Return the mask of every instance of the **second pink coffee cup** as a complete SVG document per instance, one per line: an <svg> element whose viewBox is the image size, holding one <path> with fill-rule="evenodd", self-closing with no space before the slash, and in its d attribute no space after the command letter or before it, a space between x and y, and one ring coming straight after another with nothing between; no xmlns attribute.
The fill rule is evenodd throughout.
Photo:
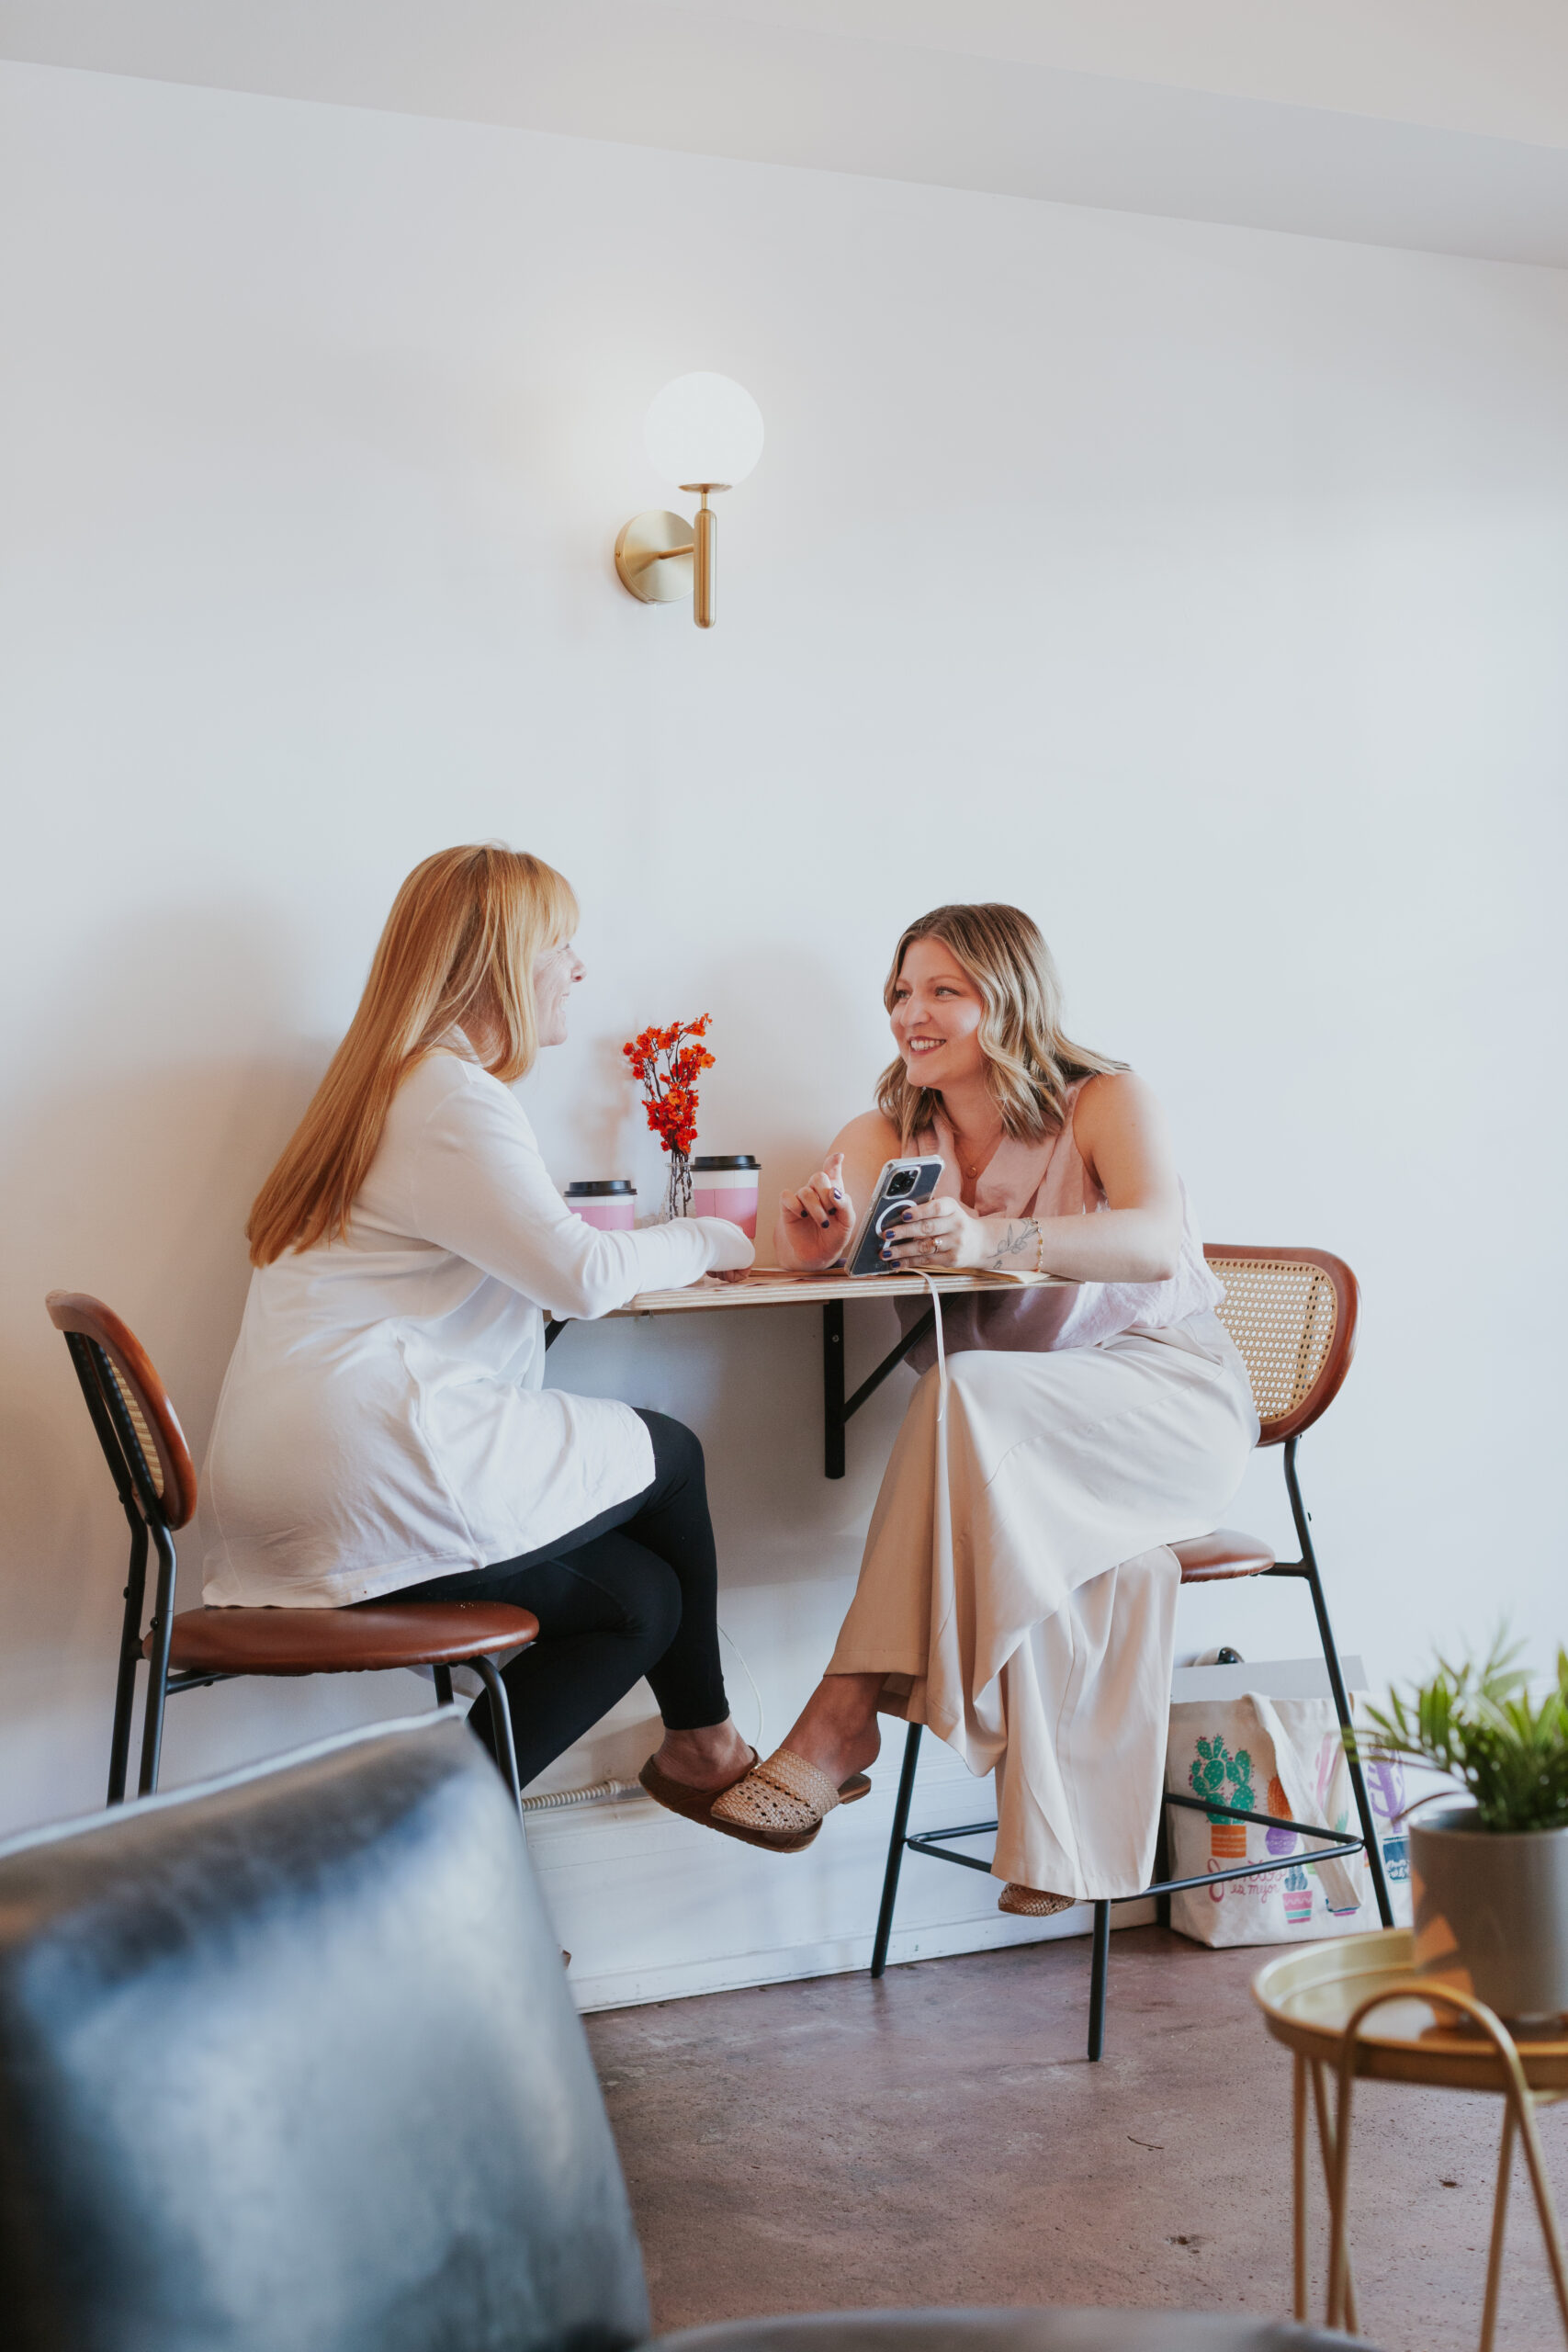
<svg viewBox="0 0 1568 2352"><path fill-rule="evenodd" d="M693 1160L693 1214L721 1216L739 1226L750 1239L755 1240L759 1204L760 1163L753 1154L696 1156Z"/></svg>

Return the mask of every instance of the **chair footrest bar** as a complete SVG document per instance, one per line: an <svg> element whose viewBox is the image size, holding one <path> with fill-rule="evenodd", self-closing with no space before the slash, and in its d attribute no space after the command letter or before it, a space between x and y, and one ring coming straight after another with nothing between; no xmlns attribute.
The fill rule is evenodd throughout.
<svg viewBox="0 0 1568 2352"><path fill-rule="evenodd" d="M919 1837L906 1838L904 1845L932 1859L991 1874L991 1860L953 1852L935 1840L944 1838L975 1835L995 1830L997 1824L990 1823L976 1826L966 1830L953 1830L928 1833Z"/></svg>
<svg viewBox="0 0 1568 2352"><path fill-rule="evenodd" d="M1288 1832L1333 1846L1344 1837L1342 1831L1213 1803L1180 1792L1165 1792L1164 1803L1214 1816ZM905 1836L904 1845L921 1849L943 1840L995 1832L999 1824L994 1819L976 1824L941 1828ZM1363 1842L1359 1838L1350 1840L1350 1851L1364 1850ZM1277 1866L1273 1861L1259 1868Z"/></svg>
<svg viewBox="0 0 1568 2352"><path fill-rule="evenodd" d="M1272 1857L1216 1871L1155 1883L1126 1895L1097 1898L1111 1903L1140 1901L1278 1871L1290 1866L1291 1857ZM1312 1857L1310 1863L1365 1853L1361 1838L1345 1838L1340 1832L1202 1804L1199 1801L1170 1794L1167 1801L1189 1805L1199 1811L1225 1812L1229 1817L1258 1822L1325 1841L1324 1851ZM998 1822L992 1821L906 1836L904 1847L945 1862L992 1874L992 1865L988 1860L948 1850L942 1840L996 1832Z"/></svg>
<svg viewBox="0 0 1568 2352"><path fill-rule="evenodd" d="M919 1847L931 1840L940 1840L991 1833L998 1829L999 1824L995 1818L976 1824L942 1828L926 1832L909 1833L904 1842L908 1846Z"/></svg>
<svg viewBox="0 0 1568 2352"><path fill-rule="evenodd" d="M1290 1832L1321 1840L1331 1841L1344 1835L1341 1831L1230 1806L1183 1792L1166 1791L1163 1800L1165 1804L1206 1814L1217 1820L1236 1821ZM1358 1837L1353 1842L1357 1849L1361 1849L1364 1841Z"/></svg>
<svg viewBox="0 0 1568 2352"><path fill-rule="evenodd" d="M1300 1857L1274 1858L1181 1879L1157 1882L1139 1891L1137 1894L1106 1898L1113 1903L1139 1900L1215 1885L1229 1881L1281 1871L1291 1866L1293 1859L1311 1868L1318 1861L1364 1853L1365 1849L1359 1838L1338 1843L1307 1860Z"/></svg>
<svg viewBox="0 0 1568 2352"><path fill-rule="evenodd" d="M1099 1900L1112 1904L1145 1901L1179 1892L1195 1890L1230 1882L1278 1872L1289 1866L1288 1859L1272 1859L1179 1879L1160 1881L1124 1895L1080 1899L1086 1903ZM905 1843L931 1858L993 1875L990 1861L953 1852L938 1845L908 1838ZM1314 1860L1329 1860L1365 1852L1359 1840L1338 1844Z"/></svg>

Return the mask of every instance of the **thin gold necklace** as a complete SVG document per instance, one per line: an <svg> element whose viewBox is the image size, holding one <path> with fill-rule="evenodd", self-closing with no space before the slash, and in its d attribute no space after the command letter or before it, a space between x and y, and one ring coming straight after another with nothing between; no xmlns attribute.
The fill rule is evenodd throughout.
<svg viewBox="0 0 1568 2352"><path fill-rule="evenodd" d="M965 1157L964 1148L957 1131L954 1127L953 1132L955 1149L962 1170L971 1182L976 1182L999 1145L1002 1134L999 1129L996 1137L977 1164L972 1164Z"/></svg>

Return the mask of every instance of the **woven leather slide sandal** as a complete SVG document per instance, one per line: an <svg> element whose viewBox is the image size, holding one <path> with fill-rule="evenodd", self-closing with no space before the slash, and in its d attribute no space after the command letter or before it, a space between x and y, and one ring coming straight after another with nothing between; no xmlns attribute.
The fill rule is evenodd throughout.
<svg viewBox="0 0 1568 2352"><path fill-rule="evenodd" d="M998 1901L998 1907L1000 1912L1029 1917L1049 1917L1072 1907L1078 1899L1031 1888L1021 1883L1009 1882L1003 1888Z"/></svg>
<svg viewBox="0 0 1568 2352"><path fill-rule="evenodd" d="M855 1802L870 1792L871 1783L866 1773L855 1773L840 1785L792 1751L781 1747L716 1801L711 1815L713 1826L776 1851L799 1851L814 1840L827 1814L840 1804Z"/></svg>
<svg viewBox="0 0 1568 2352"><path fill-rule="evenodd" d="M712 1805L736 1783L728 1783L726 1790L705 1790L675 1780L660 1771L655 1756L649 1758L639 1771L638 1780L644 1791L664 1808L705 1826L718 1829L728 1835L738 1834L712 1818ZM750 1748L750 1764L745 1769L749 1772L758 1761L755 1748ZM745 1779L745 1771L737 1778Z"/></svg>

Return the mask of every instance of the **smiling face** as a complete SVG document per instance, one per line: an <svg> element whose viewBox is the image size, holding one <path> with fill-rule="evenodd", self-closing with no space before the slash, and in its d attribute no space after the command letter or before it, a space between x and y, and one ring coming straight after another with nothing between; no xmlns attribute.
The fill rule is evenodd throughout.
<svg viewBox="0 0 1568 2352"><path fill-rule="evenodd" d="M981 1076L987 1063L978 1035L986 1006L979 989L944 942L931 935L914 940L908 948L893 988L890 1026L910 1083L939 1091Z"/></svg>
<svg viewBox="0 0 1568 2352"><path fill-rule="evenodd" d="M585 969L570 941L548 949L536 957L533 971L533 985L538 1041L541 1048L564 1043L568 1034L568 1011L570 989L585 977Z"/></svg>

